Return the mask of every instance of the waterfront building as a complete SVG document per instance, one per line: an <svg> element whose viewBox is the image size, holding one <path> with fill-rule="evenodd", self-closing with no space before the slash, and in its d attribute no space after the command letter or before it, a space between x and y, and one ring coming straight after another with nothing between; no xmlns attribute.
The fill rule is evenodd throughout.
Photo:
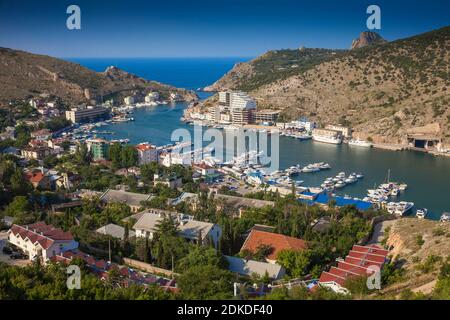
<svg viewBox="0 0 450 320"><path fill-rule="evenodd" d="M336 125L328 125L324 128L327 129L338 131L340 131L343 137L348 138L350 138L352 135L352 129L348 127Z"/></svg>
<svg viewBox="0 0 450 320"><path fill-rule="evenodd" d="M73 108L70 110L66 111L66 119L71 121L73 123L79 123L86 120L92 120L100 117L105 115L106 114L108 109L104 107L100 106L89 106L84 108L82 107Z"/></svg>
<svg viewBox="0 0 450 320"><path fill-rule="evenodd" d="M100 139L96 138L98 139L92 139L86 140L87 146L89 151L92 153L94 161L99 160L105 160L108 158L108 154L109 144L106 140Z"/></svg>
<svg viewBox="0 0 450 320"><path fill-rule="evenodd" d="M159 150L154 146L147 143L143 143L136 146L136 149L138 153L138 159L139 165L147 164L153 162L158 162L158 160Z"/></svg>
<svg viewBox="0 0 450 320"><path fill-rule="evenodd" d="M223 111L229 111L230 107L231 97L230 99L231 94L232 93L227 91L225 92L219 92L219 105Z"/></svg>
<svg viewBox="0 0 450 320"><path fill-rule="evenodd" d="M259 110L261 111L256 111L255 116L255 121L258 122L268 122L272 123L276 122L277 119L280 113L280 111L270 110Z"/></svg>
<svg viewBox="0 0 450 320"><path fill-rule="evenodd" d="M250 123L252 119L253 114L251 110L241 109L236 108L231 110L231 120L232 124L238 125L242 125Z"/></svg>
<svg viewBox="0 0 450 320"><path fill-rule="evenodd" d="M220 107L218 106L213 106L209 108L208 111L207 119L213 122L219 122L220 120L221 113L220 112Z"/></svg>
<svg viewBox="0 0 450 320"><path fill-rule="evenodd" d="M144 99L146 103L149 103L157 101L159 98L159 93L157 92L149 92L145 97Z"/></svg>
<svg viewBox="0 0 450 320"><path fill-rule="evenodd" d="M181 95L177 93L171 93L170 96L171 101L175 102L182 101L184 100L182 96L183 95Z"/></svg>
<svg viewBox="0 0 450 320"><path fill-rule="evenodd" d="M65 232L62 230L46 224L45 222L38 222L33 224L23 226L14 224L8 232L8 238L9 242L18 247L27 254L30 260L41 259L44 264L51 258L64 252L70 250L78 249L78 242L76 242L70 232Z"/></svg>
<svg viewBox="0 0 450 320"><path fill-rule="evenodd" d="M135 97L133 96L128 96L124 98L124 101L125 105L131 105L135 103L136 101Z"/></svg>

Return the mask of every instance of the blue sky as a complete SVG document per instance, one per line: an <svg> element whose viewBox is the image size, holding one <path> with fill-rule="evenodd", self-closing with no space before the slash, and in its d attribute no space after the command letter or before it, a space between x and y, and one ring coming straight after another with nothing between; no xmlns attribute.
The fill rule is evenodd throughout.
<svg viewBox="0 0 450 320"><path fill-rule="evenodd" d="M271 49L306 47L347 48L360 32L366 30L366 7L371 4L380 5L382 12L382 29L379 33L388 40L394 40L450 25L450 1L446 0L318 0L312 1L290 0L196 0L189 1L169 0L160 1L148 0L89 0L22 1L12 0L0 0L0 46L18 49L60 57L195 57L256 56ZM81 30L67 30L66 25L66 9L72 3L81 7Z"/></svg>

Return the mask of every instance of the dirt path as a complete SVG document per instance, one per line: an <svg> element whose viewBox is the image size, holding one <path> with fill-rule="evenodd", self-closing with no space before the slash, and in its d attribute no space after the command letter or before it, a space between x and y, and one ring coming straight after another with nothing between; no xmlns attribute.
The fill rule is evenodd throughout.
<svg viewBox="0 0 450 320"><path fill-rule="evenodd" d="M382 241L384 237L386 228L394 224L396 220L389 220L378 223L374 226L374 230L371 238L368 243L369 244L381 244Z"/></svg>

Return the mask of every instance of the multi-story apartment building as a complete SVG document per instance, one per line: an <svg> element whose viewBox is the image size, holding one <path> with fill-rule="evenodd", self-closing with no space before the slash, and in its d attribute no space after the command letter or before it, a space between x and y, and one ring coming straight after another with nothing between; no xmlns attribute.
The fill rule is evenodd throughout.
<svg viewBox="0 0 450 320"><path fill-rule="evenodd" d="M279 111L269 110L260 110L255 112L255 121L258 122L276 122L280 112Z"/></svg>
<svg viewBox="0 0 450 320"><path fill-rule="evenodd" d="M50 155L52 151L50 148L43 146L38 146L34 147L28 147L21 150L21 155L25 158L29 160L42 160L46 157Z"/></svg>
<svg viewBox="0 0 450 320"><path fill-rule="evenodd" d="M143 144L139 144L135 147L138 153L138 157L139 165L141 165L153 162L158 162L158 160L159 150L154 146L147 143L141 143Z"/></svg>
<svg viewBox="0 0 450 320"><path fill-rule="evenodd" d="M107 109L101 106L89 106L85 108L73 108L70 110L66 111L66 119L71 121L73 123L78 123L86 120L90 120L103 116L107 113Z"/></svg>
<svg viewBox="0 0 450 320"><path fill-rule="evenodd" d="M107 141L102 139L91 139L86 141L88 149L92 154L93 155L93 159L94 161L99 160L106 160L107 158L108 151L109 145Z"/></svg>

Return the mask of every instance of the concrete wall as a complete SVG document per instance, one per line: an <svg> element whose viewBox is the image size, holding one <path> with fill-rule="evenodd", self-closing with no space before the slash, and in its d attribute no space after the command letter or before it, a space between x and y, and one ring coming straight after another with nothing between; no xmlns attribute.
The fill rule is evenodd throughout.
<svg viewBox="0 0 450 320"><path fill-rule="evenodd" d="M169 270L160 268L153 266L150 264L136 260L128 258L123 258L123 260L124 264L128 265L131 267L135 268L154 274L164 274L165 276L172 277L172 275L179 275Z"/></svg>

